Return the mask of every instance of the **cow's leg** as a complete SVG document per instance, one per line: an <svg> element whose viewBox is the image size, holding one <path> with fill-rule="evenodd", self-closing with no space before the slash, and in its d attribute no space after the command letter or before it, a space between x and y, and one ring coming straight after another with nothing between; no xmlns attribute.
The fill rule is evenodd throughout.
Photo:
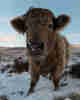
<svg viewBox="0 0 80 100"><path fill-rule="evenodd" d="M55 72L54 74L53 72L53 77L52 78L54 86L54 90L57 90L59 87L60 76Z"/></svg>
<svg viewBox="0 0 80 100"><path fill-rule="evenodd" d="M35 87L40 77L40 66L36 64L34 64L32 65L31 74L31 79L32 77L30 87L28 92L27 95L28 97L29 95L30 94L34 91L34 87Z"/></svg>
<svg viewBox="0 0 80 100"><path fill-rule="evenodd" d="M59 56L57 57L59 58L56 58L58 62L57 62L56 66L55 71L53 71L52 75L53 73L52 77L55 89L56 91L59 87L59 83L61 79L61 75L64 70L64 64L65 66L64 59L65 59L63 55Z"/></svg>

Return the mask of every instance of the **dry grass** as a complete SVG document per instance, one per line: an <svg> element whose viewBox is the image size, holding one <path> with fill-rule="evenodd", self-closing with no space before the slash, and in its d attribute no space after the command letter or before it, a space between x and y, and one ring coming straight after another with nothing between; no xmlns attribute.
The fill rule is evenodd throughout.
<svg viewBox="0 0 80 100"><path fill-rule="evenodd" d="M4 96L0 96L0 100L9 100L8 97L9 96L2 95Z"/></svg>
<svg viewBox="0 0 80 100"><path fill-rule="evenodd" d="M52 100L79 100L80 100L80 94L78 93L73 93L69 96L65 97L54 97L56 98ZM68 99L68 98L69 98L70 99Z"/></svg>

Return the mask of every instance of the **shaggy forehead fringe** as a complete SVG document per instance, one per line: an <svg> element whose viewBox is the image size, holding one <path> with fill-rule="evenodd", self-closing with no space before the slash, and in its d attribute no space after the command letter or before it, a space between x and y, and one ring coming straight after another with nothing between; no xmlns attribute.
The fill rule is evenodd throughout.
<svg viewBox="0 0 80 100"><path fill-rule="evenodd" d="M48 14L48 16L53 16L54 15L50 9L44 8L38 8L30 7L26 13L25 12L24 16L28 16L30 13L34 13L34 11L39 12L39 13L42 12L47 12Z"/></svg>

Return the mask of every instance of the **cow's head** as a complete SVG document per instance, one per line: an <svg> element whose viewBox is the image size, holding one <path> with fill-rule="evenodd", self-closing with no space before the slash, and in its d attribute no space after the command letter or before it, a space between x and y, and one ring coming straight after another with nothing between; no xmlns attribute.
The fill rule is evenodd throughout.
<svg viewBox="0 0 80 100"><path fill-rule="evenodd" d="M27 47L30 55L33 56L37 56L46 55L48 51L48 50L50 47L51 44L52 46L52 42L53 38L57 31L59 31L63 28L68 24L70 19L69 16L65 15L64 14L57 17L55 17L53 13L50 10L41 8L30 8L28 12L21 16L19 16L15 18L12 20L11 21L12 26L17 30L17 32L24 34L25 33L27 37Z"/></svg>

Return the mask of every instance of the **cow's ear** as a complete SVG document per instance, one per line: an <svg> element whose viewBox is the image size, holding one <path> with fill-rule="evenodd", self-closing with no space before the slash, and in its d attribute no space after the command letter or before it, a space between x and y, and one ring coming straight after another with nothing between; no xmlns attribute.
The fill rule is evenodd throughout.
<svg viewBox="0 0 80 100"><path fill-rule="evenodd" d="M61 15L57 17L55 21L55 25L57 26L55 26L56 30L60 30L66 26L67 26L67 25L70 21L70 17L66 15Z"/></svg>
<svg viewBox="0 0 80 100"><path fill-rule="evenodd" d="M25 30L26 32L25 26L25 22L23 16L19 16L17 17L12 19L10 22L13 28L18 32L24 34Z"/></svg>

